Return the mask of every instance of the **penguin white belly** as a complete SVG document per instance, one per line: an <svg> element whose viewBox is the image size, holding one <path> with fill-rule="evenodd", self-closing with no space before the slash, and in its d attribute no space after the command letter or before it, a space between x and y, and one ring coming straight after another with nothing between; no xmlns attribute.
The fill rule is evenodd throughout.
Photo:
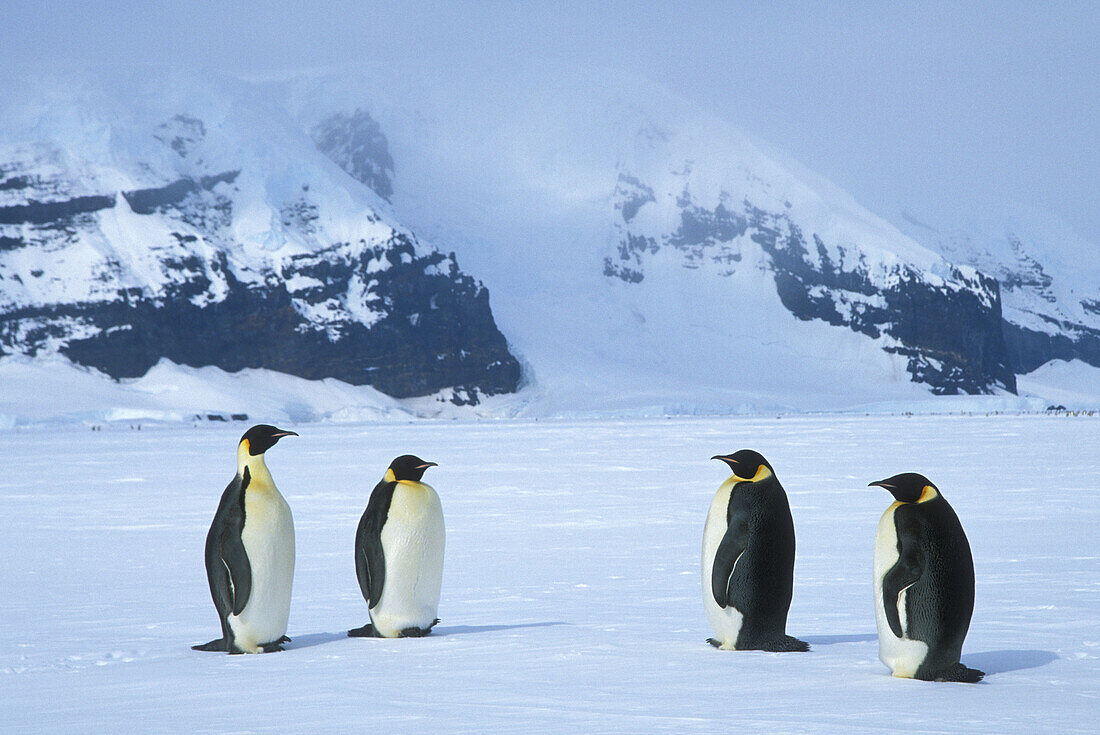
<svg viewBox="0 0 1100 735"><path fill-rule="evenodd" d="M894 635L886 618L882 590L883 578L899 559L894 513L901 503L895 503L883 514L877 530L873 563L876 621L879 639L879 656L881 661L890 668L895 677L912 678L928 653L928 646L924 642ZM897 602L902 631L906 632L907 620L905 604L906 590L899 594Z"/></svg>
<svg viewBox="0 0 1100 735"><path fill-rule="evenodd" d="M730 496L735 483L732 478L721 485L711 504L704 529L702 553L702 582L705 613L720 647L725 650L733 650L742 624L743 617L741 612L732 606L721 608L715 601L712 590L712 573L714 557L727 529L727 513Z"/></svg>
<svg viewBox="0 0 1100 735"><path fill-rule="evenodd" d="M383 590L379 601L369 612L375 631L385 637L396 637L406 628L431 628L437 616L441 585L445 542L445 529L440 501L434 489L423 483L399 480L394 491L386 521L379 536L384 554L385 572Z"/></svg>
<svg viewBox="0 0 1100 735"><path fill-rule="evenodd" d="M294 529L290 508L274 485L263 489L249 487L245 497L245 521L241 536L251 570L251 589L248 601L240 615L229 615L228 620L238 647L246 652L259 653L263 644L276 642L286 634L295 561Z"/></svg>

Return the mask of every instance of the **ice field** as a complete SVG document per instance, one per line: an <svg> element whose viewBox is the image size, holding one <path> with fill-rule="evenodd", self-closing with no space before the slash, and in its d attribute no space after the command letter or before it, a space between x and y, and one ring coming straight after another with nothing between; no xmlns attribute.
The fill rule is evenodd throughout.
<svg viewBox="0 0 1100 735"><path fill-rule="evenodd" d="M234 473L236 441L248 425L108 427L53 426L0 430L2 547L0 567L0 732L310 732L455 733L461 732L1096 733L1100 721L1100 418L1080 416L819 416L550 421L432 421L282 425L299 432L268 452L268 466L295 514L297 565L286 652L233 657L189 650L219 633L203 567L203 542L221 492ZM962 661L988 673L978 686L894 679L878 660L871 587L872 538L890 494L866 483L903 471L921 471L937 484L962 520L974 552L978 598ZM754 447L771 461L790 498L798 539L794 595L787 632L812 644L806 654L715 651L703 612L699 555L706 508L728 469L710 456ZM448 533L439 627L429 639L348 639L343 632L368 621L351 558L356 525L372 488L394 456L410 452L440 464L425 476L442 498Z"/></svg>

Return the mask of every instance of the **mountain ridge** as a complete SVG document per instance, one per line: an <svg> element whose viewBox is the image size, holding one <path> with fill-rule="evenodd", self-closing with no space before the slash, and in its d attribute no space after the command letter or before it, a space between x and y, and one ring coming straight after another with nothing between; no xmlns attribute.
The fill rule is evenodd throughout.
<svg viewBox="0 0 1100 735"><path fill-rule="evenodd" d="M48 135L28 138L0 128L0 350L27 354L54 351L118 377L137 377L164 359L180 365L273 369L312 379L329 377L374 386L393 397L436 396L460 405L522 390L506 411L550 415L672 407L679 411L823 410L949 394L1013 394L1018 374L1044 356L1087 359L1087 317L1053 310L1030 314L1006 296L1060 282L1060 271L1007 274L990 267L998 262L913 238L861 207L845 191L769 154L730 126L641 81L564 75L553 85L462 91L353 75L308 73L214 85L192 80L166 94L154 85L129 103L100 90L75 98L97 100L77 125L79 102L57 111L39 104L43 122L22 127ZM111 303L99 322L72 308L73 284L44 296L59 269L20 261L18 253L49 251L63 241L83 247L86 295ZM109 230L108 242L156 241L154 248L110 250L96 238ZM175 337L179 325L215 321L186 345ZM12 309L22 292L38 294L39 313ZM39 146L33 166L13 167L11 161ZM124 265L103 282L102 260ZM275 338L250 342L239 338L250 330ZM1040 332L1023 317L1057 325ZM376 348L356 348L371 334ZM38 225L56 230L43 241Z"/></svg>

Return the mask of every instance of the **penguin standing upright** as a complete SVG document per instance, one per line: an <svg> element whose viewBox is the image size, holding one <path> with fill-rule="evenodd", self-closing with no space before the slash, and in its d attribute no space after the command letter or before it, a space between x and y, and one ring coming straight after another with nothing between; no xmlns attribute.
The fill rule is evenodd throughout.
<svg viewBox="0 0 1100 735"><path fill-rule="evenodd" d="M356 572L361 591L368 604L371 623L347 632L351 637L420 637L428 635L436 622L441 585L445 540L445 531L440 499L432 487L420 481L427 468L436 465L412 455L403 455L393 460L382 479L373 490L357 530L355 549Z"/></svg>
<svg viewBox="0 0 1100 735"><path fill-rule="evenodd" d="M726 462L734 474L720 486L711 504L704 530L702 557L703 594L706 614L716 637L708 640L713 646L726 650L808 651L808 644L785 634L786 621L792 597L795 550L794 526L785 492L769 463L754 450L741 450L731 455L711 457Z"/></svg>
<svg viewBox="0 0 1100 735"><path fill-rule="evenodd" d="M276 487L264 460L264 453L282 438L297 433L262 424L249 429L238 443L236 475L224 491L206 539L205 562L211 594L220 619L223 637L192 647L196 650L236 653L258 653L282 650L280 643L289 641L286 635L295 559L294 526L289 506Z"/></svg>
<svg viewBox="0 0 1100 735"><path fill-rule="evenodd" d="M887 489L896 500L881 517L876 536L873 566L876 616L879 639L879 656L896 677L975 683L983 678L984 672L960 664L961 648L969 626L974 604L974 568L970 547L958 517L936 486L919 473L903 473L868 485Z"/></svg>

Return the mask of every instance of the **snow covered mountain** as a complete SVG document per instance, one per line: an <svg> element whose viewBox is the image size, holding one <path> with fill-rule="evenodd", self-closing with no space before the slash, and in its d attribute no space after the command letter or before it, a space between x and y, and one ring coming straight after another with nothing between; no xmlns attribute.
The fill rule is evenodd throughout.
<svg viewBox="0 0 1100 735"><path fill-rule="evenodd" d="M375 79L308 75L267 82L308 130L322 128L334 160L350 173L384 170L386 161L352 162L345 151L367 151L376 124L387 135L397 175L388 197L417 231L452 243L500 295L497 318L539 381L599 409L651 403L671 411L776 407L825 408L934 394L1016 392L1003 332L999 291L995 279L933 253L859 206L847 194L792 163L780 162L730 126L641 81L579 71L574 75L460 96L446 85L395 89ZM560 380L562 350L589 367L584 382ZM572 315L566 337L545 325L561 323L566 306Z"/></svg>
<svg viewBox="0 0 1100 735"><path fill-rule="evenodd" d="M979 211L954 216L946 221L905 212L909 232L952 261L968 264L997 279L1001 289L1006 342L1012 367L1017 374L1029 373L1051 360L1079 360L1100 368L1100 249L1054 218L1019 205L1011 207L989 203Z"/></svg>
<svg viewBox="0 0 1100 735"><path fill-rule="evenodd" d="M227 81L193 84L175 79L118 87L73 80L7 99L0 141L0 352L31 355L57 352L118 379L141 376L162 359L196 367L215 366L232 373L247 368L266 368L310 379L335 378L401 398L437 394L456 403L477 403L480 395L515 391L521 371L494 321L486 288L459 268L456 257L426 246L394 219L383 199L333 166L294 122L247 85Z"/></svg>
<svg viewBox="0 0 1100 735"><path fill-rule="evenodd" d="M1065 288L1044 281L1058 244L1001 249L915 227L907 235L864 209L843 191L684 101L639 79L573 69L505 85L379 70L375 73L306 73L245 81L104 84L70 81L21 90L0 116L0 350L25 355L58 353L117 378L137 378L161 362L229 371L256 368L377 388L355 404L398 411L379 397L433 396L452 404L485 404L485 396L519 393L489 410L528 415L711 413L914 405L941 394L1016 394L1016 377L1054 358L1090 361L1100 312L1091 271ZM333 416L328 393L315 411L283 407L285 415ZM158 378L193 375L164 365Z"/></svg>
<svg viewBox="0 0 1100 735"><path fill-rule="evenodd" d="M934 393L987 393L996 387L1015 390L1015 379L1008 367L1001 330L997 285L991 279L969 268L959 268L912 252L906 255L883 247L875 233L839 229L785 199L777 203L765 186L752 193L731 193L723 183L715 190L689 159L682 169L662 174L656 191L629 172L620 172L614 202L618 243L617 254L605 258L605 275L638 285L654 267L708 268L714 278L731 278L743 267L761 267L773 282L782 305L799 320L817 320L852 330L880 342L883 351L905 357L912 380L928 384ZM660 259L663 249L672 254Z"/></svg>

